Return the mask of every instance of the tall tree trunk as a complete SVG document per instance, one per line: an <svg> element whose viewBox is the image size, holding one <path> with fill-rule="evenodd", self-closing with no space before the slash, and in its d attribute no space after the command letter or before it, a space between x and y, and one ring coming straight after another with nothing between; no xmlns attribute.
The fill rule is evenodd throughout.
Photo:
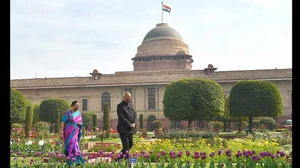
<svg viewBox="0 0 300 168"><path fill-rule="evenodd" d="M252 135L252 118L253 120L252 116L249 116L249 131Z"/></svg>
<svg viewBox="0 0 300 168"><path fill-rule="evenodd" d="M224 121L223 124L224 124L223 131L226 132L226 126L227 128L226 121Z"/></svg>

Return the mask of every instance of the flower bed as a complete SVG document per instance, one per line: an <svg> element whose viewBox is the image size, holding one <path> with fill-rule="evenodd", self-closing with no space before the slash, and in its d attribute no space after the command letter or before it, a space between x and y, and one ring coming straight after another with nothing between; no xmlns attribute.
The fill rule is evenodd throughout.
<svg viewBox="0 0 300 168"><path fill-rule="evenodd" d="M137 159L136 167L151 167L154 163L156 168L173 167L191 167L204 168L208 166L214 168L215 166L220 167L226 166L226 168L230 167L241 168L253 168L251 167L270 168L276 167L287 168L292 167L292 153L284 153L283 151L279 151L272 153L267 151L258 153L254 150L246 150L242 151L238 150L235 154L230 150L228 150L208 153L204 152L199 152L183 151L175 152L171 150L169 151L163 151L156 153L149 152L145 151L137 152L128 156L133 157ZM115 161L116 158L120 158L122 154L121 153L107 152L99 151L99 152L91 154L84 155L85 162L85 167L127 167L128 163L123 159L118 160L120 161ZM66 158L65 155L58 152L50 152L47 154L39 153L35 154L36 157L40 157L40 160L35 159L34 162L32 158L29 163L25 163L24 167L28 164L32 164L35 168L36 166L47 167L66 167L65 163L66 159L73 159L71 158ZM16 166L17 162L18 164L17 160L21 158L15 158L14 161ZM151 155L155 155L155 158L150 157ZM233 158L236 158L234 163ZM25 160L26 156L23 157ZM14 163L11 163L12 166Z"/></svg>

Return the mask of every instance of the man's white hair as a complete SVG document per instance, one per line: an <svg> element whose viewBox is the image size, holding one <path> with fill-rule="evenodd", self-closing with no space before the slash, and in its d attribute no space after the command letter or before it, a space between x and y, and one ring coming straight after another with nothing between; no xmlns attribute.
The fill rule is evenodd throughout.
<svg viewBox="0 0 300 168"><path fill-rule="evenodd" d="M131 98L131 93L129 92L125 92L124 96L122 97L125 98L126 96L130 96Z"/></svg>

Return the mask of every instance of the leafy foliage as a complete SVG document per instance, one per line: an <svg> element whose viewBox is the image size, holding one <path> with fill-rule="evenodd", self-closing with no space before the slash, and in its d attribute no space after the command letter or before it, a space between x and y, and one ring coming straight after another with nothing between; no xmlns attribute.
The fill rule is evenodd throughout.
<svg viewBox="0 0 300 168"><path fill-rule="evenodd" d="M162 127L162 121L158 120L154 120L150 125L150 129L153 130L157 129Z"/></svg>
<svg viewBox="0 0 300 168"><path fill-rule="evenodd" d="M246 116L233 116L230 114L229 105L229 97L228 95L225 99L224 115L224 118L229 121L240 121L240 120L244 121L248 120L248 117Z"/></svg>
<svg viewBox="0 0 300 168"><path fill-rule="evenodd" d="M260 120L254 120L252 121L253 125L253 128L260 128Z"/></svg>
<svg viewBox="0 0 300 168"><path fill-rule="evenodd" d="M28 106L27 107L26 113L25 128L25 137L29 138L28 137L29 135L29 131L33 130L32 129L33 114L33 110L32 105Z"/></svg>
<svg viewBox="0 0 300 168"><path fill-rule="evenodd" d="M104 114L103 118L104 118L103 126L103 130L105 130L107 134L109 132L110 132L111 125L110 122L110 113L108 104L105 104L104 107Z"/></svg>
<svg viewBox="0 0 300 168"><path fill-rule="evenodd" d="M249 131L252 132L252 118L254 117L265 116L272 117L281 115L283 110L283 105L281 96L279 90L275 84L269 81L253 80L243 80L236 83L232 88L230 94L229 100L229 104L230 114L233 116L249 116Z"/></svg>
<svg viewBox="0 0 300 168"><path fill-rule="evenodd" d="M283 108L282 100L279 89L277 87L274 83L268 81L250 80L245 81L240 81L235 84L232 88L230 93L229 102L229 106L230 112L232 116L249 116L254 117L263 116L267 116L271 117L275 116L279 116L282 114Z"/></svg>
<svg viewBox="0 0 300 168"><path fill-rule="evenodd" d="M34 124L40 121L39 115L40 111L40 104L38 103L36 104L34 104L33 107L33 124Z"/></svg>
<svg viewBox="0 0 300 168"><path fill-rule="evenodd" d="M274 130L278 125L274 119L270 117L264 117L264 118L260 120L260 124L264 124L269 130Z"/></svg>
<svg viewBox="0 0 300 168"><path fill-rule="evenodd" d="M22 124L18 123L13 123L11 127L14 128L23 128L24 126Z"/></svg>
<svg viewBox="0 0 300 168"><path fill-rule="evenodd" d="M24 121L26 116L26 108L27 100L21 92L13 88L10 88L10 124L15 123L20 123Z"/></svg>
<svg viewBox="0 0 300 168"><path fill-rule="evenodd" d="M94 114L95 116L95 113L87 111L83 111L82 114L82 120L85 126L86 125L94 123L93 122L93 118L92 120L93 116Z"/></svg>
<svg viewBox="0 0 300 168"><path fill-rule="evenodd" d="M60 98L49 98L51 99L46 99L41 102L40 107L40 118L43 122L44 121L52 123L55 123L55 133L58 133L60 129L63 113L70 109L70 105L68 101L66 99Z"/></svg>
<svg viewBox="0 0 300 168"><path fill-rule="evenodd" d="M140 114L139 117L140 125L140 129L144 128L144 121L143 114Z"/></svg>
<svg viewBox="0 0 300 168"><path fill-rule="evenodd" d="M49 123L45 122L39 122L35 124L36 131L36 135L38 139L42 139L49 138L50 134L50 127Z"/></svg>
<svg viewBox="0 0 300 168"><path fill-rule="evenodd" d="M97 121L97 115L95 113L92 117L92 122L93 128L96 128L98 124Z"/></svg>
<svg viewBox="0 0 300 168"><path fill-rule="evenodd" d="M223 123L219 121L212 121L208 123L208 125L213 127L215 129L220 129L224 127L224 123Z"/></svg>
<svg viewBox="0 0 300 168"><path fill-rule="evenodd" d="M202 120L204 119L209 120L214 118L218 116L222 116L224 111L224 97L222 88L216 81L205 79L199 79L195 78L193 79L184 79L172 82L167 85L163 100L164 110L164 115L171 120L175 120L177 121L181 120L185 120L189 122L189 127L191 126L191 122L195 120Z"/></svg>

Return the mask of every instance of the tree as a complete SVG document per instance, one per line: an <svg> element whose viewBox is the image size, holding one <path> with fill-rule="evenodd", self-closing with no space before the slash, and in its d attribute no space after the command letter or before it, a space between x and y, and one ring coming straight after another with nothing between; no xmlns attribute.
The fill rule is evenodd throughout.
<svg viewBox="0 0 300 168"><path fill-rule="evenodd" d="M103 130L105 130L107 134L109 132L110 132L111 125L110 122L110 113L108 104L105 104L104 107L104 114L103 118L104 118L103 126Z"/></svg>
<svg viewBox="0 0 300 168"><path fill-rule="evenodd" d="M33 114L33 110L32 105L28 105L30 106L27 106L26 114L25 127L25 137L27 138L29 137L29 133L32 129Z"/></svg>
<svg viewBox="0 0 300 168"><path fill-rule="evenodd" d="M26 116L26 108L27 100L21 92L13 88L10 88L10 129L13 123L20 123L24 121Z"/></svg>
<svg viewBox="0 0 300 168"><path fill-rule="evenodd" d="M41 121L49 122L51 123L55 123L55 130L54 128L55 133L58 133L60 130L61 123L63 114L68 110L70 109L70 104L66 99L60 98L49 98L51 99L46 99L41 102L40 107L40 114L39 116Z"/></svg>
<svg viewBox="0 0 300 168"><path fill-rule="evenodd" d="M164 96L163 100L164 110L164 115L171 120L175 120L177 121L184 120L188 121L188 126L190 129L192 125L192 121L196 120L205 119L209 120L214 118L218 116L222 116L224 111L224 97L222 88L216 81L205 79L199 79L196 78L192 79L183 79L176 81L172 82L167 85Z"/></svg>
<svg viewBox="0 0 300 168"><path fill-rule="evenodd" d="M252 132L252 121L253 117L265 116L272 117L279 116L282 114L283 108L282 99L279 90L275 84L269 81L251 80L244 80L236 83L232 88L230 92L229 104L230 114L233 116L249 116L249 132L253 133Z"/></svg>
<svg viewBox="0 0 300 168"><path fill-rule="evenodd" d="M144 123L143 114L140 114L139 117L140 125L140 129L143 129L144 127Z"/></svg>
<svg viewBox="0 0 300 168"><path fill-rule="evenodd" d="M95 113L92 117L92 125L94 129L98 126L97 117L97 116Z"/></svg>
<svg viewBox="0 0 300 168"><path fill-rule="evenodd" d="M33 124L35 124L40 121L39 115L40 111L40 104L38 103L36 104L34 104L33 107L33 122L32 120Z"/></svg>

